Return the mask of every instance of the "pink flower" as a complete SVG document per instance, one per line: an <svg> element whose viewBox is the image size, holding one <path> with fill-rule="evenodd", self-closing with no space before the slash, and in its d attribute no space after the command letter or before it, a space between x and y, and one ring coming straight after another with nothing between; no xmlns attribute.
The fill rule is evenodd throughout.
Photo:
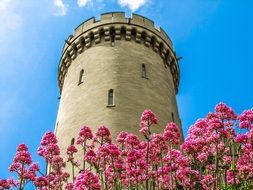
<svg viewBox="0 0 253 190"><path fill-rule="evenodd" d="M107 143L111 143L112 139L111 141L111 135L109 129L105 126L103 125L99 127L95 134L95 138L94 139L95 141L100 143L101 144Z"/></svg>
<svg viewBox="0 0 253 190"><path fill-rule="evenodd" d="M240 143L246 143L247 141L247 135L243 134L238 134L235 139L235 142Z"/></svg>
<svg viewBox="0 0 253 190"><path fill-rule="evenodd" d="M140 125L141 129L138 131L143 134L146 139L149 139L149 137L151 134L150 128L152 124L157 124L158 121L156 116L152 111L147 109L146 111L145 109L141 116L140 121Z"/></svg>
<svg viewBox="0 0 253 190"><path fill-rule="evenodd" d="M52 190L57 189L61 189L64 183L65 181L66 183L68 176L69 178L69 174L63 171L66 166L66 164L63 159L60 155L60 150L58 145L57 144L57 139L53 132L46 132L41 141L40 146L38 149L38 154L43 157L44 157L48 164L49 164L50 168L48 172L47 178L49 186L55 188ZM43 178L39 178L38 180L43 180Z"/></svg>
<svg viewBox="0 0 253 190"><path fill-rule="evenodd" d="M123 131L119 133L116 140L119 144L120 143L124 144L125 142L125 140L128 134L129 133Z"/></svg>
<svg viewBox="0 0 253 190"><path fill-rule="evenodd" d="M216 113L219 117L219 118L227 120L232 120L237 118L236 114L234 112L231 107L230 107L223 103L220 103L216 105L215 110L215 115Z"/></svg>
<svg viewBox="0 0 253 190"><path fill-rule="evenodd" d="M222 122L222 120L218 118L211 118L207 120L208 122L208 126L209 130L218 130L223 129L224 125Z"/></svg>
<svg viewBox="0 0 253 190"><path fill-rule="evenodd" d="M158 121L156 116L150 109L146 109L142 114L140 119L142 123L143 122L146 123L150 125L155 124L157 124Z"/></svg>
<svg viewBox="0 0 253 190"><path fill-rule="evenodd" d="M57 142L58 142L54 133L50 132L46 132L44 136L43 136L41 141L40 146L38 149L38 155L43 157L45 158L47 162L51 163L54 156L56 156L60 155L60 150L57 144Z"/></svg>
<svg viewBox="0 0 253 190"><path fill-rule="evenodd" d="M247 110L242 113L239 117L239 121L240 121L239 127L243 129L244 128L250 129L253 128L253 109L249 110Z"/></svg>
<svg viewBox="0 0 253 190"><path fill-rule="evenodd" d="M101 186L100 185L99 177L98 175L91 172L87 170L86 170L77 176L77 177L74 184L74 188L72 189L79 190L100 190Z"/></svg>
<svg viewBox="0 0 253 190"><path fill-rule="evenodd" d="M222 159L223 163L226 165L231 165L232 161L232 157L227 155L224 155Z"/></svg>
<svg viewBox="0 0 253 190"><path fill-rule="evenodd" d="M134 148L138 148L140 145L140 141L138 137L136 135L132 134L128 134L126 138L125 139L125 145L128 147Z"/></svg>
<svg viewBox="0 0 253 190"><path fill-rule="evenodd" d="M32 160L29 151L28 153L28 149L26 145L24 144L20 144L19 146L18 144L17 152L14 158L13 162L10 167L9 170L13 172L14 171L22 170L20 171L23 172L22 169L23 166L28 165L28 166L32 164Z"/></svg>
<svg viewBox="0 0 253 190"><path fill-rule="evenodd" d="M203 175L201 180L201 184L204 190L212 190L213 188L213 184L215 181L215 179L210 175Z"/></svg>
<svg viewBox="0 0 253 190"><path fill-rule="evenodd" d="M191 167L180 167L178 171L176 173L176 177L177 179L182 185L185 189L190 188L195 186L199 175L199 172L196 170L192 170Z"/></svg>
<svg viewBox="0 0 253 190"><path fill-rule="evenodd" d="M36 173L39 169L39 166L36 164L32 164L32 160L29 151L28 153L28 148L25 144L22 144L18 145L16 154L13 160L13 163L10 165L9 170L12 172L16 172L20 181L21 180L25 179L26 180L25 183L21 183L21 188L24 188L27 182L28 183L30 181L34 181L36 177ZM13 179L12 181L9 181L10 184L14 186L16 184Z"/></svg>
<svg viewBox="0 0 253 190"><path fill-rule="evenodd" d="M197 157L198 160L202 163L206 162L208 157L206 153L200 153Z"/></svg>
<svg viewBox="0 0 253 190"><path fill-rule="evenodd" d="M10 189L11 187L11 186L8 180L4 179L0 179L0 189L2 190L6 189Z"/></svg>
<svg viewBox="0 0 253 190"><path fill-rule="evenodd" d="M136 150L133 150L129 152L127 156L127 162L129 163L133 163L139 159L141 159L143 156L141 152Z"/></svg>
<svg viewBox="0 0 253 190"><path fill-rule="evenodd" d="M110 158L113 159L117 159L120 154L120 152L118 148L115 144L103 144L103 145L99 147L98 152L98 157L104 157L104 158L108 157L110 160Z"/></svg>
<svg viewBox="0 0 253 190"><path fill-rule="evenodd" d="M67 151L68 159L66 160L71 161L75 160L74 159L73 154L77 152L78 151L76 147L74 145L70 145L69 147L68 145Z"/></svg>
<svg viewBox="0 0 253 190"><path fill-rule="evenodd" d="M228 172L227 170L227 174L226 177L227 175L226 179L228 184L231 185L235 184L239 184L240 182L237 177L236 177L234 172L229 170Z"/></svg>
<svg viewBox="0 0 253 190"><path fill-rule="evenodd" d="M151 128L145 126L143 127L138 131L141 133L145 136L149 136L151 134L150 129Z"/></svg>
<svg viewBox="0 0 253 190"><path fill-rule="evenodd" d="M84 159L86 161L90 164L93 165L95 165L97 161L97 157L96 153L92 150L88 150L85 154Z"/></svg>
<svg viewBox="0 0 253 190"><path fill-rule="evenodd" d="M65 190L73 190L74 188L74 184L72 183L67 183L65 187Z"/></svg>
<svg viewBox="0 0 253 190"><path fill-rule="evenodd" d="M37 177L34 182L35 186L40 188L45 187L49 186L48 185L48 179L46 177L42 176L41 177Z"/></svg>
<svg viewBox="0 0 253 190"><path fill-rule="evenodd" d="M92 131L91 131L90 127L86 126L84 126L80 129L77 139L76 144L82 144L84 143L88 140L92 139L93 137Z"/></svg>
<svg viewBox="0 0 253 190"><path fill-rule="evenodd" d="M180 136L181 136L180 133L178 126L174 123L168 123L164 131L163 135L166 141L168 141L172 144L175 145L179 144Z"/></svg>

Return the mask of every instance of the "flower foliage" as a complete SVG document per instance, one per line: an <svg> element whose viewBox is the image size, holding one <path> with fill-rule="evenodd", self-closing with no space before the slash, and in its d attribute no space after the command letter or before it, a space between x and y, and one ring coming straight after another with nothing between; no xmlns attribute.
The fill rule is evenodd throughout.
<svg viewBox="0 0 253 190"><path fill-rule="evenodd" d="M76 142L69 145L66 151L66 161L62 157L56 136L52 132L48 132L43 136L37 153L44 158L47 164L47 171L44 175L38 165L33 163L26 144L19 145L14 159L9 170L16 173L17 179L12 178L0 180L0 189L18 189L23 190L28 182L32 182L37 190L100 190L98 189L109 190L133 189L140 190L168 190L185 189L214 190L218 189L222 190L239 189L248 190L253 189L253 110L247 110L237 116L230 107L220 102L215 108L214 112L210 113L204 118L198 120L189 128L187 137L183 143L179 140L181 139L181 131L175 123L168 123L162 132L157 134L151 132L158 122L156 115L150 110L145 110L141 116L140 121L140 134L144 137L140 139L137 135L126 132L120 132L114 142L112 139L109 129L105 126L98 127L97 131L93 133L88 126L83 126L78 134ZM78 163L81 157L82 164ZM65 169L68 164L68 170Z"/></svg>

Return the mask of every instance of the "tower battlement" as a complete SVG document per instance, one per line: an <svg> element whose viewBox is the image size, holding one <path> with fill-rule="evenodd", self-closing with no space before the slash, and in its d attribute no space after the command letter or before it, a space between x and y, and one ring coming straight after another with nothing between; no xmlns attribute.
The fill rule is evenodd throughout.
<svg viewBox="0 0 253 190"><path fill-rule="evenodd" d="M164 30L160 27L156 27L153 21L147 18L137 14L133 14L131 18L127 18L124 12L110 12L108 13L101 14L100 20L97 20L93 17L87 20L82 23L75 29L73 34L69 36L64 46L58 70L58 81L60 92L61 93L65 77L72 62L80 54L88 49L101 43L109 43L112 39L116 40L114 41L121 40L131 41L142 44L148 48L152 48L155 52L159 54L163 60L164 66L169 68L173 77L173 81L175 92L178 92L179 80L180 72L175 53L173 49L172 43L170 39Z"/></svg>
<svg viewBox="0 0 253 190"><path fill-rule="evenodd" d="M84 32L91 30L92 28L104 25L116 23L121 23L134 25L141 26L147 29L156 33L166 40L169 45L172 46L172 43L170 39L164 30L160 27L155 26L154 21L151 20L143 16L136 14L132 14L132 17L126 17L124 12L107 12L109 13L104 13L100 15L100 20L96 20L95 17L90 18L85 21L78 26L75 30L73 34L74 37L79 35Z"/></svg>

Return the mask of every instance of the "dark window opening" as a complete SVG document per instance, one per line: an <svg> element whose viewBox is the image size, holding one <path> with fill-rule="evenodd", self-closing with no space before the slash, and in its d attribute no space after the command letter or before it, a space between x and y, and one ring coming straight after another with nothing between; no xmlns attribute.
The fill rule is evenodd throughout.
<svg viewBox="0 0 253 190"><path fill-rule="evenodd" d="M126 35L126 30L123 26L123 28L121 28L121 38L123 38L124 39Z"/></svg>
<svg viewBox="0 0 253 190"><path fill-rule="evenodd" d="M114 105L114 93L113 89L110 89L108 92L108 103L109 107L110 105Z"/></svg>
<svg viewBox="0 0 253 190"><path fill-rule="evenodd" d="M94 34L93 31L90 35L90 43L91 41L91 44L94 39Z"/></svg>
<svg viewBox="0 0 253 190"><path fill-rule="evenodd" d="M74 145L75 141L75 138L72 138L71 141L71 145Z"/></svg>
<svg viewBox="0 0 253 190"><path fill-rule="evenodd" d="M150 43L152 48L155 49L155 46L156 40L153 36L151 39L151 42Z"/></svg>
<svg viewBox="0 0 253 190"><path fill-rule="evenodd" d="M135 29L134 28L131 32L132 39L135 40L136 40L136 35L137 33Z"/></svg>
<svg viewBox="0 0 253 190"><path fill-rule="evenodd" d="M162 57L163 46L162 42L159 46L159 53Z"/></svg>
<svg viewBox="0 0 253 190"><path fill-rule="evenodd" d="M147 78L146 67L146 65L144 64L142 64L141 69L141 77L143 78Z"/></svg>
<svg viewBox="0 0 253 190"><path fill-rule="evenodd" d="M141 37L144 43L145 43L146 39L146 33L143 32L141 35Z"/></svg>
<svg viewBox="0 0 253 190"><path fill-rule="evenodd" d="M80 71L78 84L79 85L84 82L84 71L83 69Z"/></svg>
<svg viewBox="0 0 253 190"><path fill-rule="evenodd" d="M112 47L115 46L115 31L113 28L110 32L111 41L111 45Z"/></svg>
<svg viewBox="0 0 253 190"><path fill-rule="evenodd" d="M172 122L175 122L174 115L174 113L172 111L171 114Z"/></svg>

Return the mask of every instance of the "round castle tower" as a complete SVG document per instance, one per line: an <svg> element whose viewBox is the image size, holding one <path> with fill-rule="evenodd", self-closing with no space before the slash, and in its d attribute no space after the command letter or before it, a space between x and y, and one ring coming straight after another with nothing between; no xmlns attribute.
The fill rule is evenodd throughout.
<svg viewBox="0 0 253 190"><path fill-rule="evenodd" d="M77 27L72 35L66 40L60 61L58 77L60 93L61 95L56 127L55 132L58 138L60 147L65 150L74 139L83 125L89 125L94 132L101 125L105 125L109 128L114 139L120 131L128 131L139 135L139 122L141 113L146 109L151 109L157 116L159 121L158 125L151 128L152 132L161 132L167 123L173 121L181 126L176 99L179 83L179 68L174 50L170 39L162 28L155 27L153 21L134 13L131 18L126 18L124 13L120 12L107 13L102 14L100 21L93 18L87 20Z"/></svg>

